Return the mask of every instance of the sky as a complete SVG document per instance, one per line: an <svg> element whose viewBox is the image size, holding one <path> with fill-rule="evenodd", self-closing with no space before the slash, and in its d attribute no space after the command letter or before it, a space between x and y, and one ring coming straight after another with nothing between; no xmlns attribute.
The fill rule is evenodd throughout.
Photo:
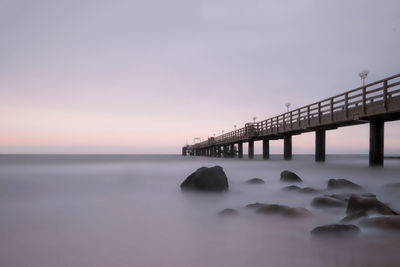
<svg viewBox="0 0 400 267"><path fill-rule="evenodd" d="M256 116L259 121L281 114L286 110L285 103L290 102L292 108L300 107L360 86L359 71L369 69L367 83L400 73L399 53L400 41L400 1L396 0L317 0L147 0L143 1L63 0L0 0L0 153L179 153L186 142L192 143L194 137L205 138L233 130L233 125L242 126ZM368 124L327 132L327 153L368 153ZM400 153L400 122L389 122L385 129L385 153ZM293 137L293 153L314 153L314 133ZM282 141L272 141L270 153L283 153Z"/></svg>

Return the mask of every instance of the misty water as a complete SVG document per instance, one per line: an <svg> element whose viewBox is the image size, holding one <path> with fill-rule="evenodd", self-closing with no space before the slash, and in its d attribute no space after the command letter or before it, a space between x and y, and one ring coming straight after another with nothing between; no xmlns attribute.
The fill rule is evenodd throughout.
<svg viewBox="0 0 400 267"><path fill-rule="evenodd" d="M346 178L363 186L368 192L376 194L378 199L388 204L395 209L400 209L400 193L383 186L389 183L400 182L400 159L386 159L384 168L368 168L367 156L327 156L326 163L315 163L312 156L294 156L293 161L284 161L281 156L272 156L271 160L223 159L169 155L56 155L2 155L0 162L0 266L30 266L34 267L75 266L175 266L393 266L398 266L400 262L398 243L400 236L397 232L377 231L361 227L361 235L351 238L314 238L309 233L315 227L323 224L336 223L345 216L345 208L318 209L310 206L311 199L319 194L303 194L281 190L287 184L279 181L280 171L287 169L296 172L304 181L301 186L310 186L319 189L326 189L328 178ZM191 173L199 167L221 165L228 176L230 189L227 193L214 194L182 193L179 184ZM259 215L244 206L253 202L275 203L308 208L315 216L304 219L290 219L277 215ZM237 216L218 216L217 212L231 207L240 211ZM255 177L263 178L267 183L259 185L246 185L245 180Z"/></svg>

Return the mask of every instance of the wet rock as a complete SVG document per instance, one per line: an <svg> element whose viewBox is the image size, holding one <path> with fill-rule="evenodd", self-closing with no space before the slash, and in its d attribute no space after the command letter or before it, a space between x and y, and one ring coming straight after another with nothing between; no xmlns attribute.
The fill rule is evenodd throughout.
<svg viewBox="0 0 400 267"><path fill-rule="evenodd" d="M260 208L266 205L267 205L267 204L256 202L257 203L253 203L246 205L246 208Z"/></svg>
<svg viewBox="0 0 400 267"><path fill-rule="evenodd" d="M311 206L316 207L345 207L347 202L337 199L326 196L322 197L315 197L311 202Z"/></svg>
<svg viewBox="0 0 400 267"><path fill-rule="evenodd" d="M354 189L359 190L363 188L357 184L350 181L346 179L330 179L328 182L328 189Z"/></svg>
<svg viewBox="0 0 400 267"><path fill-rule="evenodd" d="M301 189L301 188L295 185L289 185L291 186L287 186L281 189L288 191L300 191Z"/></svg>
<svg viewBox="0 0 400 267"><path fill-rule="evenodd" d="M314 228L311 232L311 234L321 236L336 236L334 237L341 236L354 236L359 234L360 233L360 229L356 226L351 224L331 224L329 225L325 225Z"/></svg>
<svg viewBox="0 0 400 267"><path fill-rule="evenodd" d="M391 230L400 230L400 216L398 215L394 215L392 216L385 216L369 218L364 219L360 221L360 225L367 227L371 227L375 228Z"/></svg>
<svg viewBox="0 0 400 267"><path fill-rule="evenodd" d="M287 182L302 182L302 180L298 175L293 172L286 170L285 170L281 172L280 177L280 181Z"/></svg>
<svg viewBox="0 0 400 267"><path fill-rule="evenodd" d="M293 218L304 218L312 216L312 213L306 209L302 207L297 207L295 208L289 208L284 211L282 215L286 217Z"/></svg>
<svg viewBox="0 0 400 267"><path fill-rule="evenodd" d="M228 184L228 180L225 173L221 166L215 166L210 168L204 167L199 168L193 173L186 178L184 182L182 182L180 186L182 190L206 191L211 191L215 192L222 191L227 191L229 188Z"/></svg>
<svg viewBox="0 0 400 267"><path fill-rule="evenodd" d="M332 194L327 196L344 201L349 201L350 197L353 195L365 198L375 198L376 196L377 195L367 193L363 194L346 193L343 193L339 194Z"/></svg>
<svg viewBox="0 0 400 267"><path fill-rule="evenodd" d="M368 213L365 211L357 211L355 212L350 214L345 217L340 221L343 222L348 222L353 221L359 219L363 217L368 217Z"/></svg>
<svg viewBox="0 0 400 267"><path fill-rule="evenodd" d="M305 187L303 188L302 188L298 191L301 193L310 194L317 193L321 192L319 190L309 187Z"/></svg>
<svg viewBox="0 0 400 267"><path fill-rule="evenodd" d="M374 198L368 197L370 198L362 198L355 195L352 195L349 200L348 203L346 213L349 214L360 211L371 212L378 213L384 215L398 215L398 213L393 210L385 204Z"/></svg>
<svg viewBox="0 0 400 267"><path fill-rule="evenodd" d="M259 178L254 178L247 180L246 183L249 184L264 184L265 182L263 179Z"/></svg>
<svg viewBox="0 0 400 267"><path fill-rule="evenodd" d="M227 208L223 210L218 213L218 215L223 216L230 215L234 215L238 214L238 211L234 209Z"/></svg>
<svg viewBox="0 0 400 267"><path fill-rule="evenodd" d="M289 208L288 206L276 204L267 204L257 209L256 212L262 214L281 214L288 210Z"/></svg>

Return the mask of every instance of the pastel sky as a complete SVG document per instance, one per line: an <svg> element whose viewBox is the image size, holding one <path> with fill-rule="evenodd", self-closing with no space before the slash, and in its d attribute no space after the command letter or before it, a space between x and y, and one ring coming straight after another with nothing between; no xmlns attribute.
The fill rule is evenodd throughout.
<svg viewBox="0 0 400 267"><path fill-rule="evenodd" d="M260 120L280 114L286 110L284 103L289 101L296 108L360 86L359 71L366 68L370 71L367 81L374 81L400 72L400 0L223 0L125 0L104 1L100 0L0 0L0 153L179 153L186 140L191 143L194 137L203 138L231 130L235 124L241 127L255 116ZM368 151L368 125L344 128L327 132L327 153L363 153ZM400 153L400 122L386 123L385 153ZM309 133L293 138L293 153L312 153L314 149L314 133ZM282 153L282 141L272 141L271 153Z"/></svg>

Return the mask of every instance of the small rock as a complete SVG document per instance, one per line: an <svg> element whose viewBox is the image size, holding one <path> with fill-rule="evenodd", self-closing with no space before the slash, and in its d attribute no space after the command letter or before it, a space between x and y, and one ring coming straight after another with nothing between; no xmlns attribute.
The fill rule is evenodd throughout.
<svg viewBox="0 0 400 267"><path fill-rule="evenodd" d="M346 213L349 214L359 211L372 212L378 213L384 215L398 215L398 213L393 210L389 207L375 198L362 198L355 195L352 195L349 200L347 208Z"/></svg>
<svg viewBox="0 0 400 267"><path fill-rule="evenodd" d="M259 178L254 178L247 180L246 183L249 184L264 184L265 182L263 179Z"/></svg>
<svg viewBox="0 0 400 267"><path fill-rule="evenodd" d="M339 194L332 194L327 196L344 201L349 201L350 197L353 195L365 198L375 198L376 196L377 195L367 193L363 194L346 193L343 193Z"/></svg>
<svg viewBox="0 0 400 267"><path fill-rule="evenodd" d="M280 177L280 181L287 182L302 182L302 180L298 175L293 172L286 170L285 170L281 172Z"/></svg>
<svg viewBox="0 0 400 267"><path fill-rule="evenodd" d="M331 224L329 225L325 225L314 228L311 232L311 234L315 235L326 236L352 236L356 235L360 233L360 229L357 226L349 224Z"/></svg>
<svg viewBox="0 0 400 267"><path fill-rule="evenodd" d="M229 215L234 215L238 214L238 211L234 209L227 208L223 210L218 213L218 215L224 215L222 216Z"/></svg>
<svg viewBox="0 0 400 267"><path fill-rule="evenodd" d="M364 219L360 221L360 225L368 227L372 227L381 229L394 230L400 230L400 216L398 215L394 215L392 216L385 216L369 218Z"/></svg>
<svg viewBox="0 0 400 267"><path fill-rule="evenodd" d="M328 182L328 189L346 189L344 188L353 189L358 189L358 190L362 189L362 187L348 180L344 179L330 179Z"/></svg>
<svg viewBox="0 0 400 267"><path fill-rule="evenodd" d="M290 208L286 210L283 212L283 216L291 218L303 218L312 216L312 213L306 209L302 207L297 207L295 208Z"/></svg>
<svg viewBox="0 0 400 267"><path fill-rule="evenodd" d="M353 213L352 213L343 218L340 222L346 222L353 221L359 219L363 217L368 217L368 213L364 211L358 211Z"/></svg>
<svg viewBox="0 0 400 267"><path fill-rule="evenodd" d="M268 204L261 203L255 202L257 203L253 203L246 205L246 208L260 208Z"/></svg>
<svg viewBox="0 0 400 267"><path fill-rule="evenodd" d="M299 191L299 192L307 194L319 193L319 190L309 187L303 187L305 188L301 188Z"/></svg>
<svg viewBox="0 0 400 267"><path fill-rule="evenodd" d="M301 189L301 188L295 185L289 185L291 186L287 186L281 189L288 191L300 191Z"/></svg>
<svg viewBox="0 0 400 267"><path fill-rule="evenodd" d="M228 182L226 175L221 166L215 166L210 168L204 167L199 168L195 172L190 175L180 184L181 190L209 191L215 192L220 191L226 191L229 189Z"/></svg>
<svg viewBox="0 0 400 267"><path fill-rule="evenodd" d="M325 196L327 197L316 197L312 200L311 205L311 206L316 207L344 207L346 206L346 202L333 198L329 197Z"/></svg>
<svg viewBox="0 0 400 267"><path fill-rule="evenodd" d="M284 205L274 204L267 204L262 207L261 207L256 210L257 213L266 214L281 214L285 212L285 211L289 209L289 207Z"/></svg>

